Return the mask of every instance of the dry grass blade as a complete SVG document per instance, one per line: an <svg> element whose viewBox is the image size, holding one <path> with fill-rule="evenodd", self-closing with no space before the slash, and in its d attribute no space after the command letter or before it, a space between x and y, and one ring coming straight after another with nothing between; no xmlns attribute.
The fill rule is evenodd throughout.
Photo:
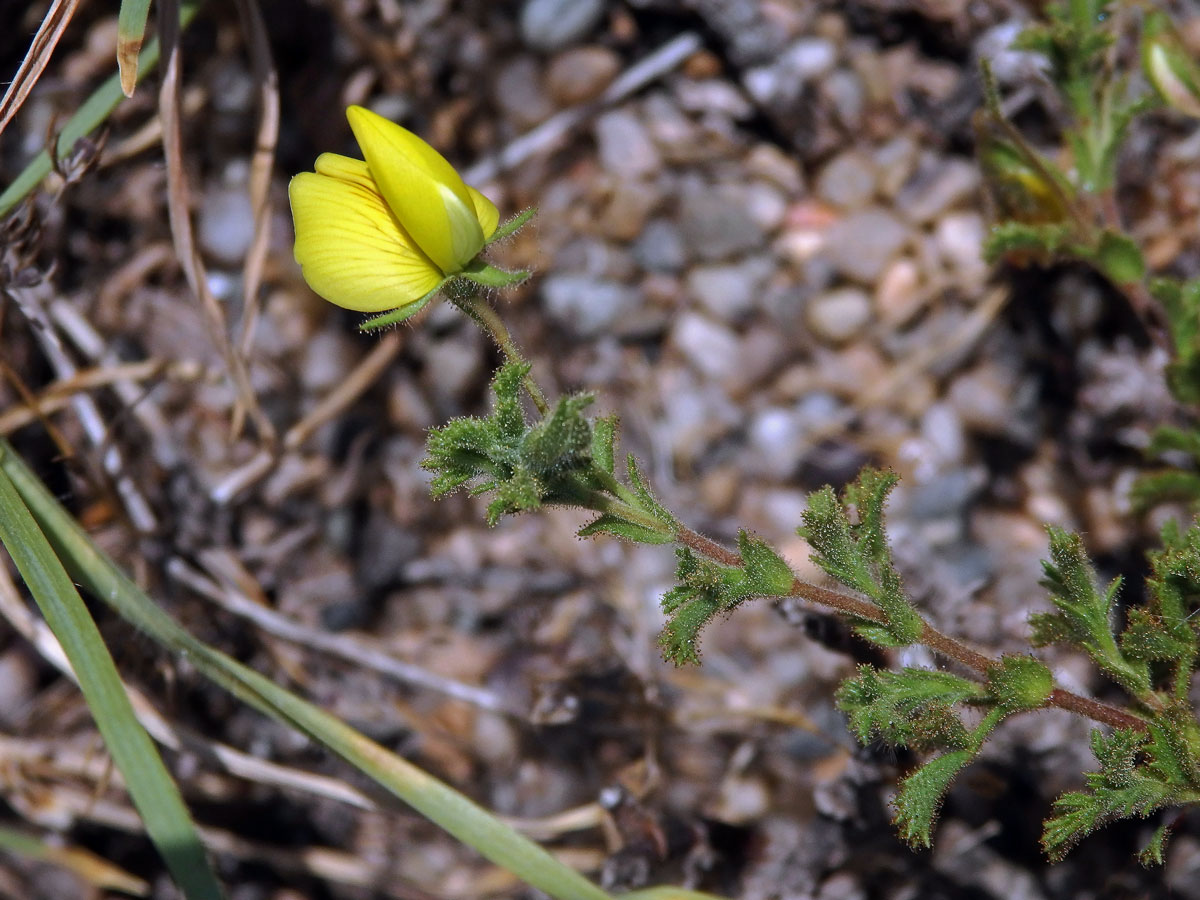
<svg viewBox="0 0 1200 900"><path fill-rule="evenodd" d="M61 36L77 9L79 0L54 0L42 21L18 70L0 102L0 135L4 131L8 123L20 108L47 65Z"/></svg>
<svg viewBox="0 0 1200 900"><path fill-rule="evenodd" d="M455 680L399 659L365 639L313 629L282 615L259 603L237 590L216 581L195 570L181 559L176 558L168 561L167 570L171 576L235 615L249 620L269 634L300 645L312 648L375 671L409 685L433 691L493 712L512 714L513 710L495 692ZM217 551L201 554L206 565L227 572L233 560Z"/></svg>
<svg viewBox="0 0 1200 900"><path fill-rule="evenodd" d="M88 394L76 394L71 402L90 441L101 453L100 460L104 473L111 479L133 526L141 533L151 533L158 528L157 517L135 481L128 473L122 453L112 441L109 429L99 407ZM44 283L30 288L9 287L8 292L34 327L33 331L59 379L70 379L79 369L66 350L45 309L43 294L49 286Z"/></svg>
<svg viewBox="0 0 1200 900"><path fill-rule="evenodd" d="M402 332L392 332L383 338L361 363L303 419L288 429L283 440L284 452L292 452L300 448L314 432L344 410L366 391L382 374L396 357L402 346ZM278 455L269 451L262 451L242 466L224 478L212 489L210 496L216 503L225 504L270 472L278 460Z"/></svg>
<svg viewBox="0 0 1200 900"><path fill-rule="evenodd" d="M190 213L190 193L184 167L180 107L181 50L179 42L180 30L180 8L178 0L164 0L159 4L160 36L165 60L159 94L159 109L163 127L163 143L167 174L168 213L175 249L191 290L200 301L211 338L224 359L238 396L232 427L233 434L239 433L244 415L249 415L258 431L260 439L269 444L275 442L275 429L260 408L246 368L231 344L224 312L208 285L207 276L195 242Z"/></svg>
<svg viewBox="0 0 1200 900"><path fill-rule="evenodd" d="M279 132L280 106L278 76L271 55L268 35L257 0L238 0L238 8L248 42L254 77L259 89L259 121L249 178L249 193L254 219L254 233L245 260L243 272L244 297L242 327L237 349L244 361L249 354L260 309L259 290L270 237L269 190Z"/></svg>
<svg viewBox="0 0 1200 900"><path fill-rule="evenodd" d="M135 896L147 896L151 890L147 882L94 854L80 847L51 845L25 833L0 826L0 849L33 859L59 866L72 872L95 890L111 890Z"/></svg>

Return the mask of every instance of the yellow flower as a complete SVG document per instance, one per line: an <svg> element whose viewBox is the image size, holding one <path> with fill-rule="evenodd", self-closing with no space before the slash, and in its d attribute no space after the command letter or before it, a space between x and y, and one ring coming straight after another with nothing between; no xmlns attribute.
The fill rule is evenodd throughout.
<svg viewBox="0 0 1200 900"><path fill-rule="evenodd" d="M307 283L316 293L336 305L363 312L381 312L417 303L471 263L498 228L498 208L474 188L466 185L451 165L429 145L407 130L360 106L347 109L349 122L366 162L330 153L322 154L315 163L315 172L295 175L288 189L296 235L294 253Z"/></svg>

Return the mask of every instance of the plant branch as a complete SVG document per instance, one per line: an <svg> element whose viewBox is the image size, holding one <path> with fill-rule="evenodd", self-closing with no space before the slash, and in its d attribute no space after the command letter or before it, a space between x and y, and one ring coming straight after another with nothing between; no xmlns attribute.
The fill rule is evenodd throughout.
<svg viewBox="0 0 1200 900"><path fill-rule="evenodd" d="M1148 727L1143 720L1116 707L1090 699L1061 688L1054 688L1044 706L1059 708L1113 727L1145 731ZM879 623L886 621L883 612L868 601L795 578L790 595L853 617ZM925 621L918 642L984 676L999 662L944 634ZM676 533L677 542L725 566L738 567L744 565L740 555L682 524Z"/></svg>

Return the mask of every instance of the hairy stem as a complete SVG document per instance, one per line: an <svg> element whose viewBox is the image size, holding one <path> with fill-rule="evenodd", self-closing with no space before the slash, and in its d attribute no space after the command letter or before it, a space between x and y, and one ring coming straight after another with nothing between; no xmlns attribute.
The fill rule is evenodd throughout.
<svg viewBox="0 0 1200 900"><path fill-rule="evenodd" d="M467 296L455 298L455 304L470 316L488 333L509 362L524 365L526 361L513 339L507 327L500 317L487 301L475 292ZM527 373L523 379L523 383L540 415L547 416L551 408L545 394L532 375Z"/></svg>
<svg viewBox="0 0 1200 900"><path fill-rule="evenodd" d="M1060 708L1100 723L1119 728L1146 730L1147 726L1143 720L1116 707L1055 687L1044 706ZM866 600L816 585L797 578L793 581L790 595L860 619L881 623L885 621L884 612ZM945 657L985 676L999 661L977 651L941 632L925 621L919 642ZM685 526L680 526L675 536L679 543L723 565L739 568L743 563L740 555Z"/></svg>

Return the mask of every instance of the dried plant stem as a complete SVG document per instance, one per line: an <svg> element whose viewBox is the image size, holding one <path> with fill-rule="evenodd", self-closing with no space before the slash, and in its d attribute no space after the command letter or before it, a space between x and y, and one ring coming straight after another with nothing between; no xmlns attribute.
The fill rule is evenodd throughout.
<svg viewBox="0 0 1200 900"><path fill-rule="evenodd" d="M1143 720L1116 707L1055 687L1044 706L1059 708L1116 728L1146 730L1147 726ZM880 623L884 622L884 614L878 607L863 599L815 585L797 578L793 581L791 595L854 617ZM945 657L981 674L985 674L999 662L944 634L925 621L919 642ZM685 526L681 526L676 533L677 542L723 565L740 567L743 563L740 555Z"/></svg>

